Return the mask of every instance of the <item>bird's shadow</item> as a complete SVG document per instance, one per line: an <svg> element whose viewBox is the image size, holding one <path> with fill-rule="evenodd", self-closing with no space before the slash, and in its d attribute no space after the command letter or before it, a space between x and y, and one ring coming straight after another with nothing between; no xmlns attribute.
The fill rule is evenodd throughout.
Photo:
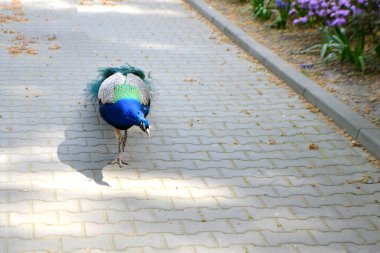
<svg viewBox="0 0 380 253"><path fill-rule="evenodd" d="M98 113L94 110L87 110L79 111L79 118L70 124L68 128L65 131L65 140L58 146L57 153L59 160L95 182L100 185L107 186L111 186L103 180L103 170L106 165L107 167L108 162L115 158L114 153L111 149L116 143L112 128L101 120Z"/></svg>

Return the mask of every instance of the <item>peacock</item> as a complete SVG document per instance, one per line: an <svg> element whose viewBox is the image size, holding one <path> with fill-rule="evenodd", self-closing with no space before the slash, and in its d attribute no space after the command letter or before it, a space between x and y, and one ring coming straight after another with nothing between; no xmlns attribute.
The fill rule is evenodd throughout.
<svg viewBox="0 0 380 253"><path fill-rule="evenodd" d="M152 91L151 84L149 80L141 69L128 65L117 67L99 68L100 75L97 80L92 81L88 85L89 98L90 100L99 102L99 112L102 118L109 124L114 127L116 138L118 142L118 155L116 159L109 164L118 164L121 168L123 164L128 164L123 158L122 153L124 151L127 141L127 130L133 126L137 126L150 137L150 126L147 117L150 107Z"/></svg>

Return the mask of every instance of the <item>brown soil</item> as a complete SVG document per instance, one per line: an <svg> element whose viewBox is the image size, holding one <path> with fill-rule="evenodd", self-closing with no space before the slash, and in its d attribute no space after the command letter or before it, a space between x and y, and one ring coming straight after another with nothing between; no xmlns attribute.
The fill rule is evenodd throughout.
<svg viewBox="0 0 380 253"><path fill-rule="evenodd" d="M220 0L216 1L208 0L204 1L213 7L246 32L253 38L269 48L304 74L324 88L336 97L373 123L380 127L380 72L371 72L364 74L356 70L354 66L340 62L333 62L328 64L322 63L318 52L303 54L299 53L316 44L321 42L320 35L316 29L306 29L290 25L286 30L269 29L270 22L264 23L254 20L250 16L250 11L242 11L249 7L249 3L245 1L233 0ZM299 64L312 64L312 68L302 69Z"/></svg>

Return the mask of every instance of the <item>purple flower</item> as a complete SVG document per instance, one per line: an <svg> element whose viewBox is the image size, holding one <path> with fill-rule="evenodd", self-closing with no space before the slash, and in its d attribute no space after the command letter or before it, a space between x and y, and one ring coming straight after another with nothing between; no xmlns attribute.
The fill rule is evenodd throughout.
<svg viewBox="0 0 380 253"><path fill-rule="evenodd" d="M314 12L310 10L307 15L309 17L313 17L314 16Z"/></svg>
<svg viewBox="0 0 380 253"><path fill-rule="evenodd" d="M312 8L317 8L319 4L319 1L317 0L311 0L309 4Z"/></svg>
<svg viewBox="0 0 380 253"><path fill-rule="evenodd" d="M340 0L339 3L340 6L344 6L348 8L350 6L350 2L347 0Z"/></svg>
<svg viewBox="0 0 380 253"><path fill-rule="evenodd" d="M351 9L352 13L353 16L360 15L363 11L362 9L355 7L357 6L352 5L350 9Z"/></svg>
<svg viewBox="0 0 380 253"><path fill-rule="evenodd" d="M348 16L349 12L348 10L339 10L335 13L338 15L344 16L344 17Z"/></svg>
<svg viewBox="0 0 380 253"><path fill-rule="evenodd" d="M294 24L303 24L308 22L312 24L314 23L318 24L332 26L340 26L344 27L351 24L358 16L364 13L374 16L375 19L380 16L380 0L292 0L292 8L291 12L295 17ZM275 0L282 2L287 0Z"/></svg>
<svg viewBox="0 0 380 253"><path fill-rule="evenodd" d="M310 64L302 63L299 65L302 69L310 69L314 67L314 64Z"/></svg>
<svg viewBox="0 0 380 253"><path fill-rule="evenodd" d="M320 6L323 8L327 8L328 6L328 4L327 3L323 1Z"/></svg>
<svg viewBox="0 0 380 253"><path fill-rule="evenodd" d="M332 21L330 26L341 26L345 24L346 24L346 19L342 18L338 18Z"/></svg>
<svg viewBox="0 0 380 253"><path fill-rule="evenodd" d="M299 0L298 2L301 4L307 4L308 2L308 0Z"/></svg>
<svg viewBox="0 0 380 253"><path fill-rule="evenodd" d="M325 17L326 15L326 11L325 10L321 10L317 12L317 15L320 17Z"/></svg>
<svg viewBox="0 0 380 253"><path fill-rule="evenodd" d="M308 19L307 17L302 17L298 19L295 19L293 23L295 24L302 23L304 24L305 23L309 20Z"/></svg>
<svg viewBox="0 0 380 253"><path fill-rule="evenodd" d="M286 9L288 5L287 2L285 2L281 0L276 0L276 7L279 8Z"/></svg>

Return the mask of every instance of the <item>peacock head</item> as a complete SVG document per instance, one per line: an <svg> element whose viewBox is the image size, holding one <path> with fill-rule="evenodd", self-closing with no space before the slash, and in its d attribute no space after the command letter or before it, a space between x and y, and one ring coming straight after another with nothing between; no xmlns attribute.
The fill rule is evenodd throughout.
<svg viewBox="0 0 380 253"><path fill-rule="evenodd" d="M142 118L139 126L143 132L147 133L148 137L150 137L150 128L149 121L147 119L143 118L143 120Z"/></svg>

